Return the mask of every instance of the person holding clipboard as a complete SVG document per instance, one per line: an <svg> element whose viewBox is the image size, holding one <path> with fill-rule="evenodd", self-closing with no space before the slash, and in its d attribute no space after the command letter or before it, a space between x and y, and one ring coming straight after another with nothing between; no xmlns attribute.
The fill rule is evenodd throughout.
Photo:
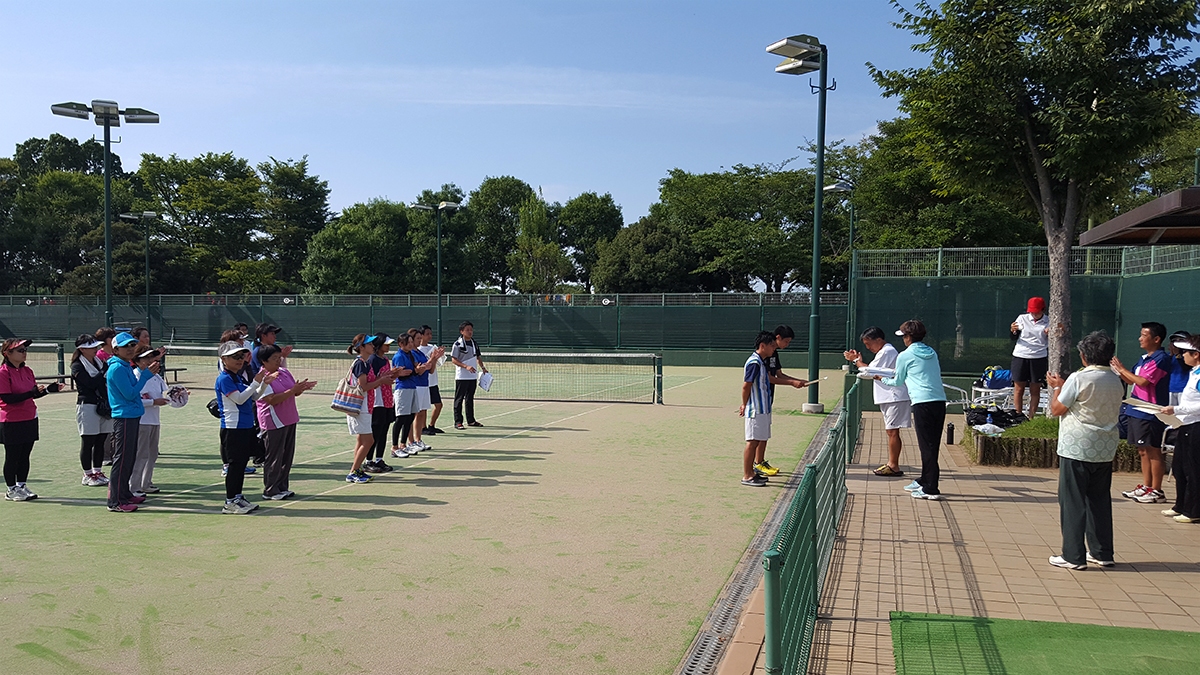
<svg viewBox="0 0 1200 675"><path fill-rule="evenodd" d="M454 427L459 430L465 430L463 412L464 402L466 409L466 424L473 427L484 426L474 418L474 396L480 375L489 373L482 361L477 344L473 339L473 324L469 321L463 321L459 326L460 338L454 342L451 352L451 360L455 366Z"/></svg>

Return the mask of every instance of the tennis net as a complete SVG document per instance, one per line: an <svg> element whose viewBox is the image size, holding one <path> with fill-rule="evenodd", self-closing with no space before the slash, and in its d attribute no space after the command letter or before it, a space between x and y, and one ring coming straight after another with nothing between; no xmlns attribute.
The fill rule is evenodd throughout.
<svg viewBox="0 0 1200 675"><path fill-rule="evenodd" d="M612 353L546 353L486 352L481 356L493 379L490 391L477 390L477 398L525 400L662 403L662 361L660 355ZM309 379L317 382L316 393L332 394L353 363L353 358L343 350L293 349L287 360L287 368L297 380ZM217 347L169 346L164 365L164 376L170 382L178 381L200 389L213 387L218 372ZM454 367L448 359L438 368L440 389L447 402L453 397Z"/></svg>

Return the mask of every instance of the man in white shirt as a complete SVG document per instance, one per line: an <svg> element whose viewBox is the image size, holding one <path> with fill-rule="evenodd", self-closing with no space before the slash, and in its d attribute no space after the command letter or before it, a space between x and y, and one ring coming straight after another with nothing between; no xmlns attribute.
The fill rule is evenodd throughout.
<svg viewBox="0 0 1200 675"><path fill-rule="evenodd" d="M473 339L473 324L469 321L463 321L459 326L460 337L452 346L451 359L456 368L454 408L455 429L462 430L467 426L480 427L484 426L475 419L474 406L474 398L479 374L488 372L480 355L478 346ZM463 408L465 402L466 418L463 418Z"/></svg>
<svg viewBox="0 0 1200 675"><path fill-rule="evenodd" d="M888 444L889 458L887 463L874 470L875 475L884 476L902 476L903 472L899 468L899 459L902 446L900 435L900 428L911 428L911 403L906 386L895 387L887 385L877 379L873 382L873 400L879 406L884 418ZM885 334L881 328L873 326L864 331L860 337L865 347L876 355L870 364L871 368L895 369L898 354L896 348L886 341ZM844 353L845 358L860 368L868 367L857 350L850 350Z"/></svg>
<svg viewBox="0 0 1200 675"><path fill-rule="evenodd" d="M1028 313L1020 315L1010 326L1011 337L1015 342L1010 370L1014 389L1014 407L1018 412L1022 411L1024 394L1027 386L1029 390L1029 411L1027 416L1032 420L1040 403L1041 384L1045 379L1048 367L1048 334L1049 320L1045 312L1045 300L1040 297L1033 297L1028 300L1027 307Z"/></svg>

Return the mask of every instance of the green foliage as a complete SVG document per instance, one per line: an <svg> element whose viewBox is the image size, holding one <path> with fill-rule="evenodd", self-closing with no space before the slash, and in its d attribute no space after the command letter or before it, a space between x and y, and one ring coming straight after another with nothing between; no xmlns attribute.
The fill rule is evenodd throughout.
<svg viewBox="0 0 1200 675"><path fill-rule="evenodd" d="M442 293L465 294L473 293L478 274L471 247L474 231L471 211L468 204L454 211L441 211L442 251ZM410 208L408 212L409 223L408 236L412 251L406 266L410 293L436 293L437 251L437 212ZM416 203L436 208L442 202L463 204L465 197L464 191L455 184L443 184L439 190L424 190L416 199Z"/></svg>
<svg viewBox="0 0 1200 675"><path fill-rule="evenodd" d="M534 193L533 189L523 181L510 176L487 177L477 189L470 194L469 205L476 236L473 242L472 251L480 280L500 288L501 292L506 292L513 275L508 263L508 255L515 249L517 237L520 230L519 209Z"/></svg>
<svg viewBox="0 0 1200 675"><path fill-rule="evenodd" d="M1004 430L1001 437L1038 438L1058 438L1059 424L1059 419L1054 417L1034 417L1034 418Z"/></svg>
<svg viewBox="0 0 1200 675"><path fill-rule="evenodd" d="M558 236L547 212L547 205L539 196L531 195L519 210L520 233L517 237L515 249L508 255L508 265L514 277L513 286L519 293L541 294L554 293L559 285L572 271L571 263L558 244Z"/></svg>
<svg viewBox="0 0 1200 675"><path fill-rule="evenodd" d="M624 224L622 212L609 193L601 196L594 192L585 192L567 202L557 219L563 246L571 248L571 257L576 268L575 277L580 281L585 292L590 290L592 282L592 273L599 258L599 244L610 240L620 231Z"/></svg>
<svg viewBox="0 0 1200 675"><path fill-rule="evenodd" d="M230 260L225 268L218 272L220 283L224 286L230 287L236 292L243 294L259 294L274 293L282 289L285 283L277 278L276 264L270 260L246 260L234 261Z"/></svg>
<svg viewBox="0 0 1200 675"><path fill-rule="evenodd" d="M599 243L599 258L593 273L593 281L598 292L605 293L688 292L704 290L693 272L699 264L699 258L688 237L675 225L659 221L651 215L641 219L629 227L622 229L611 241Z"/></svg>
<svg viewBox="0 0 1200 675"><path fill-rule="evenodd" d="M1126 175L1113 181L1114 197L1108 204L1098 206L1095 210L1100 222L1174 191L1194 185L1195 180L1194 169L1197 149L1200 145L1200 115L1193 115L1190 119L1147 150L1129 167Z"/></svg>
<svg viewBox="0 0 1200 675"><path fill-rule="evenodd" d="M406 286L404 278L405 264L411 249L408 237L407 210L403 204L377 199L365 204L352 205L314 236L308 247L308 254L302 269L302 278L310 293L388 294L405 292Z"/></svg>
<svg viewBox="0 0 1200 675"><path fill-rule="evenodd" d="M302 285L301 272L310 239L324 227L330 216L328 183L308 173L308 161L306 156L298 161L280 161L273 158L258 165L258 171L262 178L263 201L261 228L270 238L263 253L272 261L271 274L279 276L257 287L271 288L271 292L287 287L297 289ZM221 272L222 282L229 283Z"/></svg>
<svg viewBox="0 0 1200 675"><path fill-rule="evenodd" d="M32 138L17 145L14 159L19 169L19 175L26 180L50 171L86 173L103 176L103 143L94 139L90 139L81 144L74 139L56 133L50 135L48 139ZM114 178L123 176L120 157L114 152L110 152L110 164Z"/></svg>

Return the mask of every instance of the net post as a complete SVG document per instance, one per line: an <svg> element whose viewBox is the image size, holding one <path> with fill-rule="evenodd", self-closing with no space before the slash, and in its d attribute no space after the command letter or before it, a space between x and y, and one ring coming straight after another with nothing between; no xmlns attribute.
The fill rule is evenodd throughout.
<svg viewBox="0 0 1200 675"><path fill-rule="evenodd" d="M659 354L654 357L656 374L655 378L656 394L656 400L657 404L663 404L663 356Z"/></svg>
<svg viewBox="0 0 1200 675"><path fill-rule="evenodd" d="M763 552L764 584L765 669L768 674L774 675L782 672L781 615L781 575L782 561L778 550Z"/></svg>
<svg viewBox="0 0 1200 675"><path fill-rule="evenodd" d="M61 376L65 375L64 347L62 343L57 343L56 346L57 368L57 374Z"/></svg>

